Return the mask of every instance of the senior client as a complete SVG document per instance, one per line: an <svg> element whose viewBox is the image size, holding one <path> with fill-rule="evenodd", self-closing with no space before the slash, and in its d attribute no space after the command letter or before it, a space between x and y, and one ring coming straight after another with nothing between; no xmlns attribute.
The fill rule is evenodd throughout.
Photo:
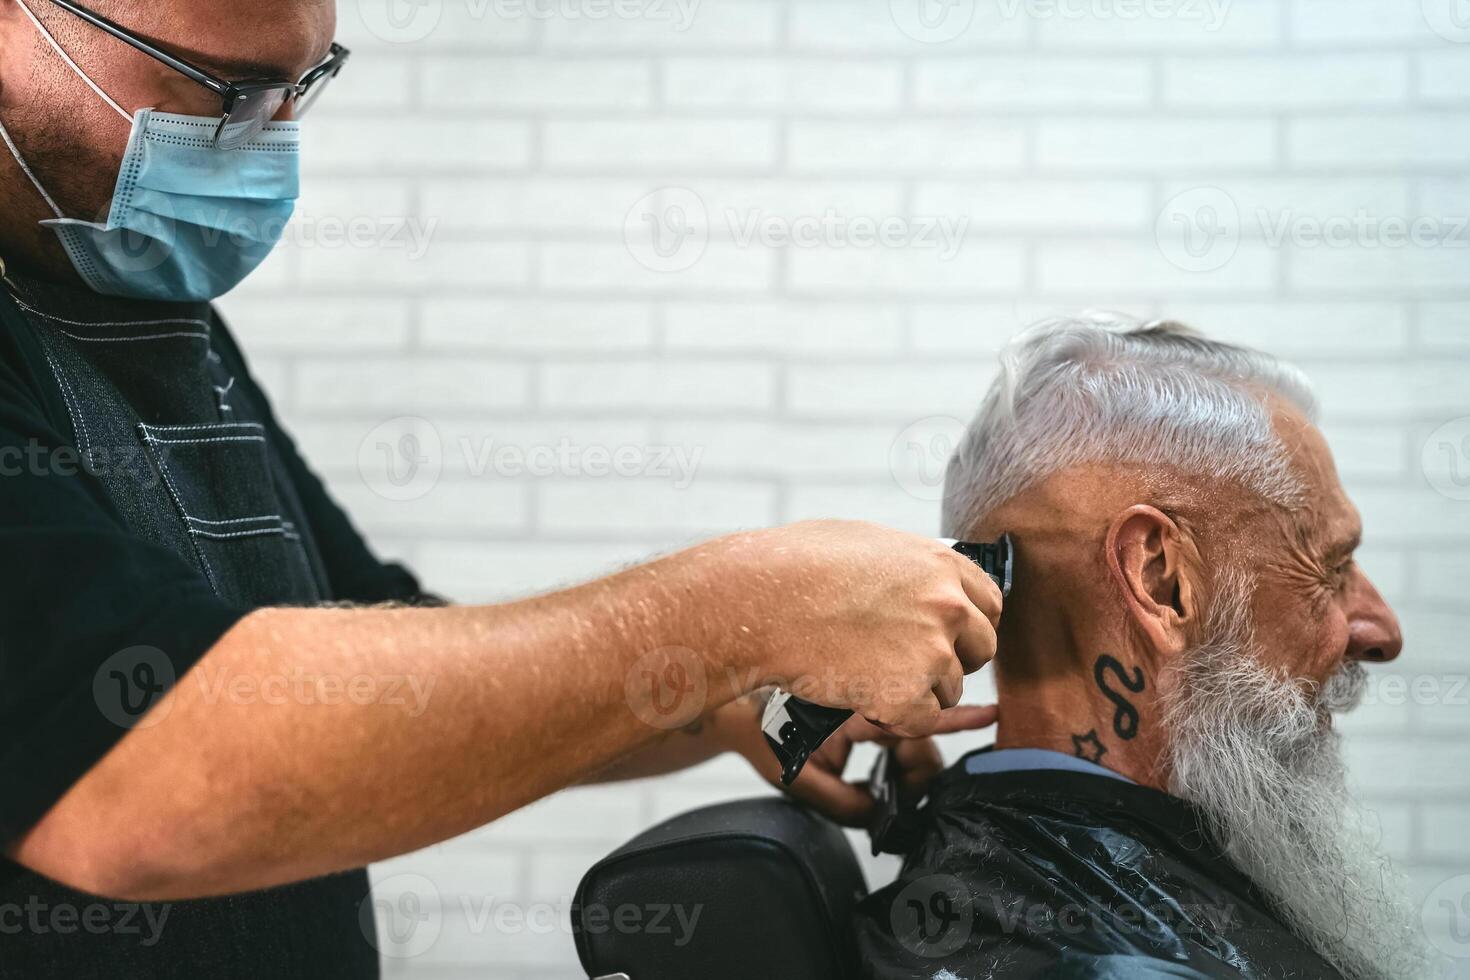
<svg viewBox="0 0 1470 980"><path fill-rule="evenodd" d="M1386 663L1399 655L1403 640L1394 614L1353 559L1362 529L1315 419L1314 399L1301 372L1262 353L1209 340L1178 324L1131 325L1100 318L1044 324L1021 336L1003 356L1003 370L948 466L944 504L945 533L980 541L1010 530L1018 543L1016 586L1003 617L995 665L1001 719L995 747L966 757L940 777L920 814L921 835L896 882L865 900L858 928L867 976L959 979L1020 976L1407 977L1423 973L1422 951L1398 881L1363 829L1347 792L1334 715L1361 699L1367 663Z"/></svg>

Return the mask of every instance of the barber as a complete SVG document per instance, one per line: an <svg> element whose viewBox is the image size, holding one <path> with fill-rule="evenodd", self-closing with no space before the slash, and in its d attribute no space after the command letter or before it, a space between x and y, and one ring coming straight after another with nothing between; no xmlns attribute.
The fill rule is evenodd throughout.
<svg viewBox="0 0 1470 980"><path fill-rule="evenodd" d="M0 976L375 976L364 865L456 836L575 782L669 771L734 747L772 774L748 695L759 684L815 679L808 696L861 715L805 774L798 791L840 820L861 820L867 797L839 776L851 740L911 738L990 722L989 709L956 708L963 676L992 657L1001 596L987 576L937 542L873 526L821 521L727 536L569 590L497 606L447 606L426 596L406 569L377 561L286 436L210 301L242 281L274 247L297 194L299 116L346 66L330 3L319 0L159 0L145 5L103 0L0 0L0 122L2 127L0 338L0 714L0 908L72 909L0 936ZM81 928L97 897L174 903L153 945L120 928ZM905 751L922 765L933 749L920 739Z"/></svg>

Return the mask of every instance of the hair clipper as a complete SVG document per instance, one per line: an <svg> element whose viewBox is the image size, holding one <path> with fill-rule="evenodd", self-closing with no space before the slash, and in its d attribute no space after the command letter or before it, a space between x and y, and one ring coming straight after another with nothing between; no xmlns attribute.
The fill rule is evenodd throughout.
<svg viewBox="0 0 1470 980"><path fill-rule="evenodd" d="M795 697L788 692L776 689L767 703L762 720L762 734L782 766L781 777L783 785L791 785L812 753L851 716L852 710L817 705ZM977 543L939 539L974 562L996 582L1004 596L1009 595L1012 583L1013 551L1010 534L1003 534L995 543Z"/></svg>

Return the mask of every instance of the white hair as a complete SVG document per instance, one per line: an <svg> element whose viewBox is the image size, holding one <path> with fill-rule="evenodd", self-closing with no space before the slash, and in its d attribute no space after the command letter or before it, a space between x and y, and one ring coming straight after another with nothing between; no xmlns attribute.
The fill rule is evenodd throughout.
<svg viewBox="0 0 1470 980"><path fill-rule="evenodd" d="M1112 314L1084 314L1078 317L1040 322L1016 337L1001 355L1001 373L949 461L944 488L943 534L961 537L992 510L1050 474L1086 462L1110 462L1173 467L1187 473L1233 481L1288 510L1301 506L1303 489L1272 426L1266 396L1279 395L1314 421L1317 407L1308 382L1299 370L1259 351L1213 341L1175 322L1142 323Z"/></svg>

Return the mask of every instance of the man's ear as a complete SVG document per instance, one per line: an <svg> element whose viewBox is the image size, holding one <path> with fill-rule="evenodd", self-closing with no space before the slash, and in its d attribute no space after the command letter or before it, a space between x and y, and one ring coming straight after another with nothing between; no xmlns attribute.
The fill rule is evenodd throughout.
<svg viewBox="0 0 1470 980"><path fill-rule="evenodd" d="M1106 540L1106 562L1135 624L1157 653L1169 657L1182 652L1189 646L1189 635L1196 622L1195 595L1192 571L1184 557L1189 547L1184 533L1176 521L1155 507L1139 504L1120 512L1109 525Z"/></svg>

